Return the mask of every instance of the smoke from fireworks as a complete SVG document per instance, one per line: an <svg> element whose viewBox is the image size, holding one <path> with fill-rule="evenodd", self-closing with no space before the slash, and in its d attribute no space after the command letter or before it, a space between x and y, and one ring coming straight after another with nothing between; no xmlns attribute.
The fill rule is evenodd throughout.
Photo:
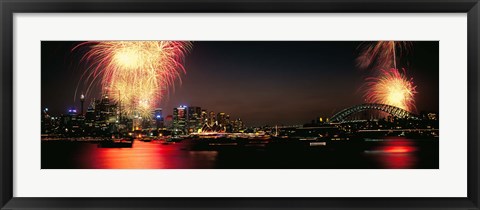
<svg viewBox="0 0 480 210"><path fill-rule="evenodd" d="M403 72L398 71L397 65L401 65L396 61L401 59L402 55L409 51L411 47L411 42L403 41L379 41L377 42L366 42L360 46L360 50L359 57L356 58L357 66L362 69L372 70L373 77L367 78L366 84L365 97L366 101L370 103L377 103L386 104L402 108L408 111L413 111L415 108L415 103L414 96L416 93L416 86L414 86L412 79L407 79L405 69L403 69Z"/></svg>
<svg viewBox="0 0 480 210"><path fill-rule="evenodd" d="M361 69L367 69L376 70L393 68L397 69L397 57L401 56L407 52L411 46L411 42L405 41L379 41L374 43L368 42L365 43L360 46L360 51L359 55L356 60L357 66Z"/></svg>
<svg viewBox="0 0 480 210"><path fill-rule="evenodd" d="M183 62L186 53L190 50L192 46L191 42L171 41L104 41L100 42L86 42L76 46L73 50L80 47L90 47L81 60L87 61L89 71L85 71L83 78L90 83L87 89L87 94L95 82L100 81L103 93L108 95L112 99L121 105L122 112L128 116L138 115L146 117L151 115L152 110L164 96L166 92L180 76L181 71L185 73Z"/></svg>
<svg viewBox="0 0 480 210"><path fill-rule="evenodd" d="M376 77L368 78L366 85L367 87L365 95L367 102L372 103L377 103L386 104L398 107L404 109L408 111L413 111L415 107L414 95L416 94L416 87L411 79L407 79L404 75L405 75L405 71L403 71L403 74L396 69L393 68L389 70L381 70L379 75Z"/></svg>

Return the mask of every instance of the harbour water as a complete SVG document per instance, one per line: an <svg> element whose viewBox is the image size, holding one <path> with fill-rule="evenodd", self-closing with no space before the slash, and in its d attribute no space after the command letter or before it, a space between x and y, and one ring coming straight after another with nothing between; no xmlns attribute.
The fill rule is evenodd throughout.
<svg viewBox="0 0 480 210"><path fill-rule="evenodd" d="M158 141L146 142L135 140L131 148L100 148L97 143L91 142L70 141L60 140L42 141L42 169L418 169L439 169L439 148L438 139L411 139L403 137L396 137L387 139L363 139L340 142L329 141L324 144L320 142L313 143L294 141L289 141L294 143L287 144L282 141L278 142L275 147L271 141L269 146L257 142L253 145L238 145L230 143L218 144L211 143L205 147L196 148L192 146L192 141L185 140L173 143L167 143ZM294 145L307 145L299 147Z"/></svg>

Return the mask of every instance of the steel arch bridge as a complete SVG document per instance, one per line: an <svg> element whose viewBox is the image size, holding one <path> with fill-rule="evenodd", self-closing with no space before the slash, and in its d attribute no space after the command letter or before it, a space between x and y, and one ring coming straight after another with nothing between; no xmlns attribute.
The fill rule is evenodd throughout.
<svg viewBox="0 0 480 210"><path fill-rule="evenodd" d="M383 104L369 103L365 103L367 104L363 104L350 107L343 110L342 110L331 117L330 120L332 122L340 122L345 121L346 118L352 114L368 110L377 110L385 112L399 118L410 118L417 119L417 116L412 113L405 110L401 108L389 105Z"/></svg>

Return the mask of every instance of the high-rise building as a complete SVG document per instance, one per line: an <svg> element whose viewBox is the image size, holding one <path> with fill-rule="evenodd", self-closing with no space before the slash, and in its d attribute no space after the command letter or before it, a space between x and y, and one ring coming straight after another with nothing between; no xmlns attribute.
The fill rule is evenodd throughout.
<svg viewBox="0 0 480 210"><path fill-rule="evenodd" d="M202 123L201 127L202 126L206 123L208 123L208 115L207 110L202 110L201 113L201 122L202 120L201 125Z"/></svg>
<svg viewBox="0 0 480 210"><path fill-rule="evenodd" d="M241 119L239 118L235 120L233 127L233 131L235 132L239 132L243 130L244 130L244 125Z"/></svg>
<svg viewBox="0 0 480 210"><path fill-rule="evenodd" d="M78 111L74 108L70 108L67 113L66 115L62 115L61 118L61 124L62 130L64 135L68 137L79 136L83 135L85 122L84 121L84 116L80 115L78 115Z"/></svg>
<svg viewBox="0 0 480 210"><path fill-rule="evenodd" d="M203 124L202 123L201 117L202 111L200 107L188 107L188 128L188 133L197 132L199 128L200 129Z"/></svg>
<svg viewBox="0 0 480 210"><path fill-rule="evenodd" d="M46 108L42 110L41 121L41 133L44 134L49 134L54 132L54 127L52 121L52 117L49 115L48 108Z"/></svg>
<svg viewBox="0 0 480 210"><path fill-rule="evenodd" d="M187 111L187 107L182 105L173 109L173 128L174 134L185 134L186 132Z"/></svg>
<svg viewBox="0 0 480 210"><path fill-rule="evenodd" d="M116 120L116 105L110 103L110 100L107 95L104 95L101 100L95 100L94 104L95 103L94 107L96 116L96 121L115 122Z"/></svg>
<svg viewBox="0 0 480 210"><path fill-rule="evenodd" d="M161 108L156 108L154 111L153 116L154 114L153 118L155 123L155 128L157 129L164 128L164 119L163 115L162 110Z"/></svg>
<svg viewBox="0 0 480 210"><path fill-rule="evenodd" d="M96 125L96 117L95 113L94 104L92 103L87 109L86 113L85 114L85 128L87 135L94 136L95 136L97 128Z"/></svg>
<svg viewBox="0 0 480 210"><path fill-rule="evenodd" d="M227 114L225 120L226 120L226 124L229 125L231 123L230 120L230 115Z"/></svg>
<svg viewBox="0 0 480 210"><path fill-rule="evenodd" d="M233 132L233 126L231 121L230 120L230 115L226 115L225 122L225 127L224 125L226 132Z"/></svg>
<svg viewBox="0 0 480 210"><path fill-rule="evenodd" d="M437 120L438 118L436 113L428 113L427 116L429 120Z"/></svg>
<svg viewBox="0 0 480 210"><path fill-rule="evenodd" d="M167 115L164 119L164 126L169 129L171 129L173 126L173 115Z"/></svg>
<svg viewBox="0 0 480 210"><path fill-rule="evenodd" d="M209 114L208 124L211 126L213 126L216 122L215 114L212 110Z"/></svg>
<svg viewBox="0 0 480 210"><path fill-rule="evenodd" d="M105 93L101 99L94 100L92 107L94 111L95 120L94 121L95 133L108 136L113 132L115 132L115 124L119 120L117 112L117 105L111 102L107 95ZM91 114L88 112L89 119L91 118ZM91 111L92 110L87 110L87 112Z"/></svg>
<svg viewBox="0 0 480 210"><path fill-rule="evenodd" d="M218 125L225 126L226 124L226 114L223 112L221 112L217 114L217 119Z"/></svg>

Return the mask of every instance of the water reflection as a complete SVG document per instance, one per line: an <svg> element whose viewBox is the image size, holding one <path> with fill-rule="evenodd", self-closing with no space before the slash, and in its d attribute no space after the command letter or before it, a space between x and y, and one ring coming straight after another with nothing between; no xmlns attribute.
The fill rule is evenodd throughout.
<svg viewBox="0 0 480 210"><path fill-rule="evenodd" d="M387 139L378 142L378 145L374 146L370 149L365 150L365 152L371 159L379 164L381 168L394 169L399 169L416 168L418 160L417 154L418 148L415 141L409 139L403 138L395 138L393 139Z"/></svg>
<svg viewBox="0 0 480 210"><path fill-rule="evenodd" d="M153 142L135 141L132 148L101 148L92 143L62 141L54 142L42 142L42 169L66 169L70 168L95 169L212 169L216 168L253 169L257 168L264 169L270 168L275 169L332 169L336 168L343 169L373 169L377 168L392 169L423 168L438 168L438 140L424 140L400 138L392 139L377 139L373 141L364 141L360 139L355 142L327 142L326 146L318 147L269 147L254 148L250 147L227 146L222 150L204 150L198 151L189 149L188 144L180 143L165 144Z"/></svg>
<svg viewBox="0 0 480 210"><path fill-rule="evenodd" d="M181 168L213 168L216 159L217 153L216 151L187 151L183 149L181 144L165 145L147 142L135 141L133 148L100 148L94 147L88 148L90 154L88 158L81 160L80 164L87 168L120 169L149 169L162 168L166 169Z"/></svg>

